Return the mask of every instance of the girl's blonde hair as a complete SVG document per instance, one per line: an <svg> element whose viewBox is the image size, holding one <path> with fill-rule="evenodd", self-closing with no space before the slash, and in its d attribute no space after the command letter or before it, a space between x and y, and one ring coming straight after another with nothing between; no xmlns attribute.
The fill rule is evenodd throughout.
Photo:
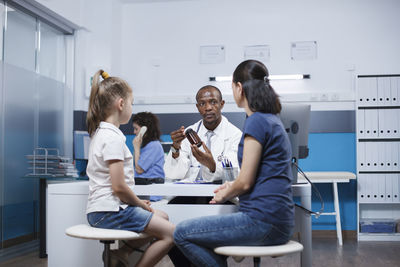
<svg viewBox="0 0 400 267"><path fill-rule="evenodd" d="M131 87L129 86L127 82L117 77L110 77L107 72L102 70L98 70L93 77L86 122L88 129L89 135L92 136L95 132L99 125L101 121L103 121L112 113L111 107L116 98L121 98L126 99L132 91ZM100 83L100 76L104 79Z"/></svg>

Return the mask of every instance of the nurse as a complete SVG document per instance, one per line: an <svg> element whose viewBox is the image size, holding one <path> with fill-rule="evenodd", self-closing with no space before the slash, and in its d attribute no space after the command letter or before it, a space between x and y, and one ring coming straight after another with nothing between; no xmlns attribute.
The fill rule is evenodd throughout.
<svg viewBox="0 0 400 267"><path fill-rule="evenodd" d="M170 134L173 143L164 165L164 169L166 178L175 179L187 179L192 181L199 180L209 182L222 180L224 174L222 164L222 159L227 159L232 163L232 167L238 167L237 154L239 142L242 134L240 130L220 114L225 102L219 89L215 86L207 85L198 90L196 97L196 106L200 114L203 118L194 124L186 127L195 130L203 143L199 149L196 145L191 145L185 135L185 129L182 125L178 130L174 131Z"/></svg>

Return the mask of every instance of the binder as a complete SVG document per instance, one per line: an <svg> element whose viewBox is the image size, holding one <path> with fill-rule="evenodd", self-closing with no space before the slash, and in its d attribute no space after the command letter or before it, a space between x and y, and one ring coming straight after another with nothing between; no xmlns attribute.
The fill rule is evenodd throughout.
<svg viewBox="0 0 400 267"><path fill-rule="evenodd" d="M379 174L377 175L378 187L378 199L377 201L381 203L384 202L385 202L386 187L385 180L385 174Z"/></svg>
<svg viewBox="0 0 400 267"><path fill-rule="evenodd" d="M387 171L391 171L392 169L392 144L394 144L390 142L386 142L384 143L385 151L385 161L384 159L385 169L383 170Z"/></svg>
<svg viewBox="0 0 400 267"><path fill-rule="evenodd" d="M360 138L364 138L365 136L365 111L364 109L360 109L358 110L357 111L357 129L358 137Z"/></svg>
<svg viewBox="0 0 400 267"><path fill-rule="evenodd" d="M398 174L390 174L392 178L392 184L393 192L392 194L393 202L398 203L400 198L399 197L399 179L400 175Z"/></svg>
<svg viewBox="0 0 400 267"><path fill-rule="evenodd" d="M368 78L358 78L357 81L357 102L358 106L365 106L366 104L366 96L368 89Z"/></svg>
<svg viewBox="0 0 400 267"><path fill-rule="evenodd" d="M390 85L391 89L391 98L392 106L399 106L400 101L399 100L399 91L400 81L400 77L391 77Z"/></svg>
<svg viewBox="0 0 400 267"><path fill-rule="evenodd" d="M372 142L370 143L371 147L371 153L370 151L371 162L371 166L370 170L375 171L377 171L379 168L379 142Z"/></svg>
<svg viewBox="0 0 400 267"><path fill-rule="evenodd" d="M366 155L365 154L365 150L366 142L359 142L358 145L358 152L357 150L358 156L357 155L358 161L358 170L361 171L365 171L366 169L366 164L365 159Z"/></svg>
<svg viewBox="0 0 400 267"><path fill-rule="evenodd" d="M379 129L378 123L379 125L378 116L378 110L377 110L371 109L373 110L368 110L370 111L371 121L371 137L376 138L378 137L378 127Z"/></svg>
<svg viewBox="0 0 400 267"><path fill-rule="evenodd" d="M380 106L384 106L385 104L385 96L384 79L386 78L378 78L377 85L378 83L377 96L377 105Z"/></svg>
<svg viewBox="0 0 400 267"><path fill-rule="evenodd" d="M373 169L373 152L374 146L372 142L365 142L365 170L368 171L374 170Z"/></svg>
<svg viewBox="0 0 400 267"><path fill-rule="evenodd" d="M366 188L365 174L359 174L357 178L358 184L358 201L361 203L365 202L366 198L365 192Z"/></svg>
<svg viewBox="0 0 400 267"><path fill-rule="evenodd" d="M390 81L390 77L382 77L378 78L378 91L380 92L379 97L380 99L383 95L383 102L379 101L384 105L382 106L390 106L391 104L391 94Z"/></svg>
<svg viewBox="0 0 400 267"><path fill-rule="evenodd" d="M393 164L394 165L393 168L394 171L400 171L400 143L398 142L397 142L393 144L392 152Z"/></svg>
<svg viewBox="0 0 400 267"><path fill-rule="evenodd" d="M377 78L368 78L368 84L367 99L368 106L376 106L379 104L377 103L378 91Z"/></svg>
<svg viewBox="0 0 400 267"><path fill-rule="evenodd" d="M374 199L373 195L374 191L373 189L374 185L375 185L374 180L373 174L367 174L367 178L366 193L366 197L369 203L370 202L375 202Z"/></svg>
<svg viewBox="0 0 400 267"><path fill-rule="evenodd" d="M384 109L379 109L378 112L378 137L386 137L385 120L386 119L385 116L386 114Z"/></svg>
<svg viewBox="0 0 400 267"><path fill-rule="evenodd" d="M373 111L375 110L366 109L365 112L365 136L366 138L370 138L373 137L372 131L373 125Z"/></svg>
<svg viewBox="0 0 400 267"><path fill-rule="evenodd" d="M378 165L377 170L380 171L384 171L386 170L386 166L385 162L386 158L386 148L384 144L384 142L377 142L378 146Z"/></svg>
<svg viewBox="0 0 400 267"><path fill-rule="evenodd" d="M392 191L393 191L392 180L391 174L385 174L385 202L389 203L393 202Z"/></svg>
<svg viewBox="0 0 400 267"><path fill-rule="evenodd" d="M392 109L390 110L391 116L391 127L392 137L395 138L400 138L399 125L399 123L400 109Z"/></svg>

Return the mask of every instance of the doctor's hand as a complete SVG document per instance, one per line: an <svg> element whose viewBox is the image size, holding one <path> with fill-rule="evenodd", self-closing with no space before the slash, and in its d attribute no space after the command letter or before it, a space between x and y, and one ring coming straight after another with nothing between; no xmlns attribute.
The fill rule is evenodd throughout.
<svg viewBox="0 0 400 267"><path fill-rule="evenodd" d="M141 200L141 205L142 203L141 207L146 210L153 213L154 211L152 207L151 206L151 202L148 200Z"/></svg>
<svg viewBox="0 0 400 267"><path fill-rule="evenodd" d="M181 126L179 129L174 131L170 133L170 136L173 142L173 147L178 150L181 146L181 142L185 139L185 131L184 126Z"/></svg>
<svg viewBox="0 0 400 267"><path fill-rule="evenodd" d="M215 172L216 168L216 164L211 152L204 143L203 141L202 144L202 145L205 152L203 152L195 145L191 145L191 150L193 155L199 163L207 167L211 172Z"/></svg>

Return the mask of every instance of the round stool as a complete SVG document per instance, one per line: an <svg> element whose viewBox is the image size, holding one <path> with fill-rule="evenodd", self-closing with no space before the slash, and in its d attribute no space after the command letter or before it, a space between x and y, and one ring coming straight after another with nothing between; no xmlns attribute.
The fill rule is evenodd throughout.
<svg viewBox="0 0 400 267"><path fill-rule="evenodd" d="M108 267L110 262L110 244L114 243L116 239L117 240L129 240L149 238L149 235L142 233L138 233L130 231L124 230L109 229L97 228L84 224L80 224L67 228L64 232L69 236L77 238L97 240L104 244L104 266Z"/></svg>
<svg viewBox="0 0 400 267"><path fill-rule="evenodd" d="M277 257L292 253L301 252L303 249L303 245L295 241L290 240L288 243L280 245L272 246L228 246L218 247L214 249L214 252L218 254L227 256L244 257L253 257L254 267L260 267L260 257L265 256Z"/></svg>

